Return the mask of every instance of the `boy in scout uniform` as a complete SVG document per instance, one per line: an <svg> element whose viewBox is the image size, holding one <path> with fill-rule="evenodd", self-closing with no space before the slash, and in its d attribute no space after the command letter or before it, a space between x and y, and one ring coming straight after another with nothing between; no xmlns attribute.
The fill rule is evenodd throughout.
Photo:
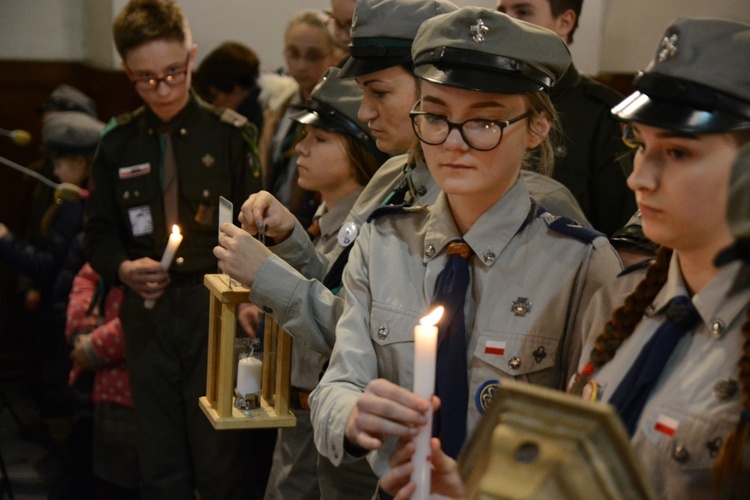
<svg viewBox="0 0 750 500"><path fill-rule="evenodd" d="M623 98L618 92L578 72L576 65L572 64L550 94L560 118L562 133L556 148L555 166L551 175L570 189L594 228L609 235L621 228L635 211L635 198L626 185L623 165L630 169L630 161L627 149L620 140L619 125L610 115L610 109ZM573 36L578 26L583 0L498 0L498 10L512 17L544 27L555 32L569 45L573 43Z"/></svg>
<svg viewBox="0 0 750 500"><path fill-rule="evenodd" d="M570 391L589 400L611 403L622 418L640 462L660 498L748 498L750 494L750 462L747 455L750 424L750 355L748 307L750 292L747 216L747 153L737 156L750 139L750 70L746 64L750 50L750 25L727 20L681 18L672 22L661 37L651 64L635 78L636 91L611 111L626 124L627 138L637 148L628 185L635 191L645 236L661 246L654 263L647 268L621 277L598 293L586 314L583 333L589 336ZM735 239L742 241L734 250L725 252Z"/></svg>
<svg viewBox="0 0 750 500"><path fill-rule="evenodd" d="M238 207L249 194L262 188L255 149L257 131L242 115L205 104L189 90L196 51L186 19L180 7L171 0L135 0L128 3L114 20L113 35L126 73L146 105L133 112L113 119L104 133L92 170L95 186L88 209L86 251L93 268L109 283L125 285L125 293L120 313L139 429L139 449L143 478L143 498L193 498L196 490L202 498L260 498L270 463L274 432L215 431L198 407L198 398L205 394L209 294L203 284L203 275L216 272L216 261L211 252L218 234L218 198L223 195ZM166 270L159 262L175 224L184 236L172 266ZM146 299L156 304L150 310L144 306Z"/></svg>
<svg viewBox="0 0 750 500"><path fill-rule="evenodd" d="M410 113L424 161L442 191L430 208L415 207L374 215L371 223L362 227L344 275L345 306L336 329L336 341L327 371L310 398L318 450L336 464L367 454L378 476L388 471L388 459L399 436L412 436L425 421L429 402L411 393L414 377L414 325L436 305L444 305L448 311L441 323L437 360L437 393L443 404L435 415L441 440L451 442L450 456L457 455L483 413L499 380L509 378L561 389L580 352L581 339L572 334L582 309L599 286L614 279L620 268L618 257L602 235L544 211L530 196L520 172L530 150L539 148L539 162L551 164L552 148L548 133L557 117L547 94L571 63L568 48L553 32L487 9L468 7L424 21L410 50L422 97Z"/></svg>

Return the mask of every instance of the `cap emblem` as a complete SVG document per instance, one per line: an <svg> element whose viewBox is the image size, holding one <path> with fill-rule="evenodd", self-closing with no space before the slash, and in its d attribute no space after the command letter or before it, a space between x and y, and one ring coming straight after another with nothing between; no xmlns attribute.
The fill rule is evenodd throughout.
<svg viewBox="0 0 750 500"><path fill-rule="evenodd" d="M678 39L678 34L673 34L670 36L664 36L661 42L660 47L661 49L658 55L658 61L662 63L675 56L678 50L676 43Z"/></svg>
<svg viewBox="0 0 750 500"><path fill-rule="evenodd" d="M484 23L482 19L478 19L476 25L471 26L470 30L472 37L473 41L478 44L484 42L486 39L486 35L489 31L489 29Z"/></svg>

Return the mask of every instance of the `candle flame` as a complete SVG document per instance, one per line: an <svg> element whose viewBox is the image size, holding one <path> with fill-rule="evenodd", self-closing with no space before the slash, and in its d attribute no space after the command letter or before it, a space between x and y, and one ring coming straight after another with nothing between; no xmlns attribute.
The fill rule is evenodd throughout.
<svg viewBox="0 0 750 500"><path fill-rule="evenodd" d="M175 225L172 226L172 234L180 235L180 230L179 226L175 224Z"/></svg>
<svg viewBox="0 0 750 500"><path fill-rule="evenodd" d="M441 319L444 309L442 306L438 306L426 316L420 319L420 324L426 326L434 326Z"/></svg>

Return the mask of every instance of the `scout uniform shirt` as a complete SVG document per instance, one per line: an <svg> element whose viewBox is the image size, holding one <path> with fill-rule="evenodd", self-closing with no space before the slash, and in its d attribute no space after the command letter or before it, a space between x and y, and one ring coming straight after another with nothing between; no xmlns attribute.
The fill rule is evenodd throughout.
<svg viewBox="0 0 750 500"><path fill-rule="evenodd" d="M742 354L742 327L750 298L750 271L736 260L722 269L691 299L702 319L698 326L680 339L643 409L631 443L659 498L712 498L711 469L722 441L735 426L742 410L738 377L738 362ZM613 359L592 375L584 394L591 399L607 402L642 349L665 319L663 310L671 298L680 295L689 295L678 265L678 256L673 254L666 283L657 295L646 317L640 321L632 335L624 341ZM611 316L641 279L641 275L626 275L597 293L586 313L585 325L591 325L579 368L585 364L594 342ZM750 480L750 472L744 471L745 482Z"/></svg>
<svg viewBox="0 0 750 500"><path fill-rule="evenodd" d="M397 188L403 189L408 175L413 188L406 192L404 200L416 205L428 206L434 203L440 190L425 164L421 163L411 169L407 166L409 155L400 155L387 160L377 171L360 195L341 229L338 245L324 256L315 252L306 232L298 222L290 237L280 244L269 247L274 253L260 268L250 293L250 300L272 316L281 327L297 340L305 342L308 347L329 356L335 340L335 325L343 310L343 299L328 293L321 281L339 256L356 238L370 213L382 205ZM535 172L522 170L521 175L526 181L532 195L554 214L567 216L585 225L589 224L573 196L561 183ZM300 311L310 311L310 314L299 314Z"/></svg>
<svg viewBox="0 0 750 500"><path fill-rule="evenodd" d="M472 276L466 302L469 379L467 437L471 434L484 411L500 378L508 377L557 389L565 382L568 369L575 370L582 341L571 335L578 311L601 285L613 280L620 269L619 259L605 237L591 230L584 240L549 228L557 218L548 213L541 214L531 202L525 183L521 179L462 236L475 253L470 262ZM345 276L345 309L336 330L336 342L328 370L311 396L316 445L335 464L344 459L345 426L351 410L371 379L384 378L411 391L413 383L414 326L429 310L436 279L445 264L447 243L462 237L455 226L445 194L440 194L435 204L428 209L384 216L365 226L355 245ZM397 440L393 436L371 457L374 471L380 476L388 470L388 459Z"/></svg>
<svg viewBox="0 0 750 500"><path fill-rule="evenodd" d="M160 261L167 242L161 175L162 152L160 146L159 128L164 124L145 106L133 112L114 119L106 130L92 168L95 189L88 207L87 250L94 268L110 283L116 283L120 264L124 261L147 257ZM255 151L255 128L243 117L234 112L208 106L192 94L185 107L170 123L179 186L178 223L184 237L176 255L172 270L174 274L198 274L216 272L216 259L211 252L217 241L219 196L224 196L234 203L236 213L249 194L260 189L261 185Z"/></svg>

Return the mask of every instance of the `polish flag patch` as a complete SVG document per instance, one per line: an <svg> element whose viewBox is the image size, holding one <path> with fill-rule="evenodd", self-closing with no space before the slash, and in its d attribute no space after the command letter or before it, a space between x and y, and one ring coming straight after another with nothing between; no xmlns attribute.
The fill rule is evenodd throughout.
<svg viewBox="0 0 750 500"><path fill-rule="evenodd" d="M486 341L484 353L487 354L500 355L500 356L504 355L505 350L506 342L502 341L497 341L490 340Z"/></svg>
<svg viewBox="0 0 750 500"><path fill-rule="evenodd" d="M671 437L675 434L680 422L678 420L660 413L654 426L654 429Z"/></svg>

